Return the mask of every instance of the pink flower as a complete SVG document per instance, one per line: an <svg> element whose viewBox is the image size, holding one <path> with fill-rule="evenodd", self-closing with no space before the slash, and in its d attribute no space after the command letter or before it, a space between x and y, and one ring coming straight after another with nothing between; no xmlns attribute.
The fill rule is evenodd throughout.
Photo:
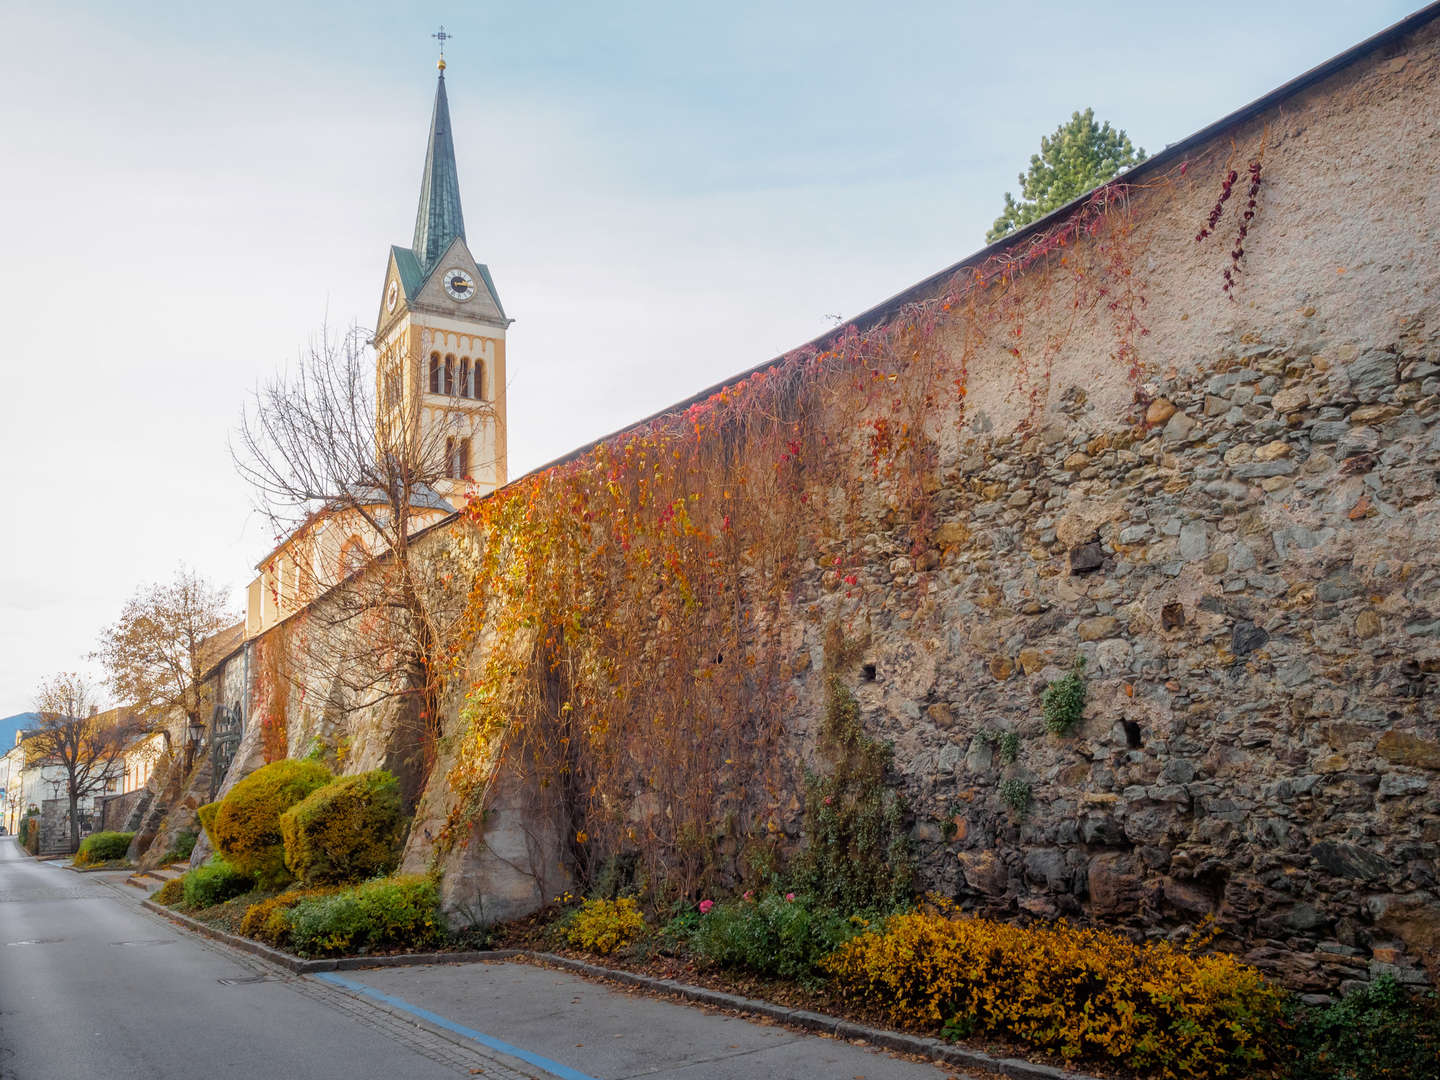
<svg viewBox="0 0 1440 1080"><path fill-rule="evenodd" d="M743 895L743 900L747 901L751 901L753 898L753 891L747 890Z"/></svg>
<svg viewBox="0 0 1440 1080"><path fill-rule="evenodd" d="M787 902L793 902L795 899L795 894L792 892L786 894L785 898Z"/></svg>
<svg viewBox="0 0 1440 1080"><path fill-rule="evenodd" d="M715 904L712 900L706 899L700 902L698 906L701 915L708 914Z"/></svg>

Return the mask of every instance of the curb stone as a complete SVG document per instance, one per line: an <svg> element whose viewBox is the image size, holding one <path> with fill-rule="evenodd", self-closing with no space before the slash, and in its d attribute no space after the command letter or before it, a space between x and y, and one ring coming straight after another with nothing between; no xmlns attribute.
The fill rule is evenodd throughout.
<svg viewBox="0 0 1440 1080"><path fill-rule="evenodd" d="M927 1037L874 1028L811 1011L790 1009L770 1002L622 970L613 969L557 954L521 949L418 953L372 957L360 956L310 960L213 927L146 899L141 906L190 930L262 958L298 974L371 968L494 962L523 959L620 984L642 988L696 1003L765 1017L796 1027L958 1066L972 1068L1020 1080L1097 1080L1089 1075L1014 1058L1004 1058Z"/></svg>

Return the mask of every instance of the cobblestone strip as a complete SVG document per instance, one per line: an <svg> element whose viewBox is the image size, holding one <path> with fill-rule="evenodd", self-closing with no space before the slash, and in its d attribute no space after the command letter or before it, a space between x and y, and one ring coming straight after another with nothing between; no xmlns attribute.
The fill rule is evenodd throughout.
<svg viewBox="0 0 1440 1080"><path fill-rule="evenodd" d="M548 1074L531 1070L521 1070L513 1060L491 1051L482 1051L473 1043L462 1037L440 1031L422 1021L393 1010L383 1004L305 976L286 975L285 979L295 991L346 1013L354 1020L410 1047L424 1056L443 1065L455 1068L459 1075L477 1075L504 1080L540 1080Z"/></svg>

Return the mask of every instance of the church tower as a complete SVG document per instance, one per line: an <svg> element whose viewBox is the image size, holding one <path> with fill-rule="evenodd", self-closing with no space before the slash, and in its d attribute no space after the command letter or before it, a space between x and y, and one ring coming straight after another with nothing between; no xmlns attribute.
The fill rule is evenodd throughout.
<svg viewBox="0 0 1440 1080"><path fill-rule="evenodd" d="M477 262L466 242L442 52L412 246L390 248L374 341L377 354L377 426L382 446L397 437L413 440L445 479L435 485L458 510L471 492L485 494L506 483L505 336L509 323L486 265Z"/></svg>

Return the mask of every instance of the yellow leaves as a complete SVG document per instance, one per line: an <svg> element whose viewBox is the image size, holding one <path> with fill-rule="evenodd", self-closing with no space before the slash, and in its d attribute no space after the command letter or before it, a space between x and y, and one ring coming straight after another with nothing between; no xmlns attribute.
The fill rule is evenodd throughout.
<svg viewBox="0 0 1440 1080"><path fill-rule="evenodd" d="M627 897L615 900L595 899L585 901L571 919L566 930L567 941L573 946L602 954L612 953L644 933L645 927L644 918L635 900Z"/></svg>
<svg viewBox="0 0 1440 1080"><path fill-rule="evenodd" d="M932 905L895 917L854 939L824 961L841 993L886 1009L894 1021L935 1027L962 1016L977 1030L1000 1032L1069 1057L1110 1058L1159 1078L1190 1078L1252 1075L1268 1055L1267 1040L1279 1022L1286 995L1254 970L1226 955L1197 956L1167 943L1134 944L1118 935L1061 924L1024 928L982 919L953 918Z"/></svg>

